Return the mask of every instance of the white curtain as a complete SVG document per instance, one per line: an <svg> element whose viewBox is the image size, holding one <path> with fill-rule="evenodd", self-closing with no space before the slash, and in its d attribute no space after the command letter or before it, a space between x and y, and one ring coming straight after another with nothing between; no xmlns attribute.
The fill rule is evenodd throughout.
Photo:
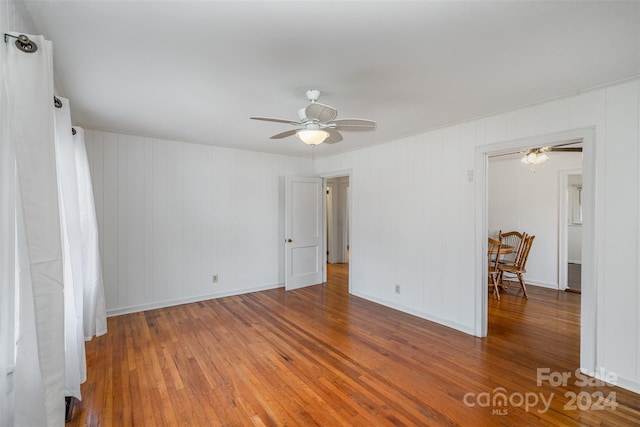
<svg viewBox="0 0 640 427"><path fill-rule="evenodd" d="M105 295L100 261L98 231L91 177L84 139L84 130L76 126L73 138L76 164L80 217L80 225L82 236L83 274L83 288L84 302L83 307L84 339L89 340L94 336L100 336L107 332Z"/></svg>
<svg viewBox="0 0 640 427"><path fill-rule="evenodd" d="M65 370L63 270L54 142L52 45L43 36L28 36L38 45L38 51L30 53L19 51L11 40L7 44L5 82L10 130L9 142L14 146L16 167L16 244L17 250L16 289L19 294L18 319L14 381L14 421L16 426L60 426L64 424L65 401L64 396L64 374Z"/></svg>
<svg viewBox="0 0 640 427"><path fill-rule="evenodd" d="M91 180L82 129L76 128L76 136L72 135L69 101L60 97L61 108L54 108L53 77L51 44L41 36L28 36L39 47L36 52L28 53L18 50L14 43L8 43L5 77L9 131L3 139L10 147L1 151L3 165L12 163L5 156L15 154L15 169L14 192L0 188L3 196L14 197L15 249L15 292L2 292L20 302L17 306L14 392L6 400L13 403L13 415L1 418L17 426L63 426L65 411L65 395L81 399L80 386L86 379L85 340L106 333L106 310L98 246L98 236ZM1 210L2 230L11 229L3 223L12 216Z"/></svg>
<svg viewBox="0 0 640 427"><path fill-rule="evenodd" d="M15 283L15 230L16 192L15 149L9 137L6 92L3 86L0 86L0 397L0 426L10 426L14 424L13 419L14 397L12 390L11 374L14 370L15 358L15 333L14 326L15 318L14 314L15 288L11 284ZM0 53L0 73L3 77L0 85L4 83L4 68L6 49L2 49Z"/></svg>
<svg viewBox="0 0 640 427"><path fill-rule="evenodd" d="M58 184L63 249L64 271L65 327L65 395L81 399L80 384L86 382L86 368L84 340L106 333L106 310L99 257L97 227L92 188L82 128L72 129L71 122L69 100L58 96L59 105L55 110L55 140Z"/></svg>
<svg viewBox="0 0 640 427"><path fill-rule="evenodd" d="M69 103L66 98L57 97L58 103L55 109L55 146L62 241L63 257L65 345L65 396L72 396L81 400L80 384L86 380L86 371L83 324L83 282L82 235L80 225L80 214L74 144L72 130Z"/></svg>

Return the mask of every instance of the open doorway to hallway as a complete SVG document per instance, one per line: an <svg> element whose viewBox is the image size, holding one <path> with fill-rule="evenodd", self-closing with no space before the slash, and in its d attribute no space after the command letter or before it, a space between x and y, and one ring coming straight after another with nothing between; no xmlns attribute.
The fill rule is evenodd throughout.
<svg viewBox="0 0 640 427"><path fill-rule="evenodd" d="M561 172L561 185L564 189L563 199L561 205L560 225L559 229L561 234L561 243L565 238L567 250L560 249L561 260L560 258L561 266L566 265L566 273L561 267L560 288L570 292L581 293L582 259L582 170ZM560 244L561 249L565 245ZM566 258L561 256L566 254ZM566 283L564 280L566 274Z"/></svg>
<svg viewBox="0 0 640 427"><path fill-rule="evenodd" d="M349 176L339 176L326 179L326 232L327 264L327 281L329 282L332 277L332 272L337 273L341 276L341 280L346 278L342 283L348 283L349 243L349 217L350 195L350 185Z"/></svg>
<svg viewBox="0 0 640 427"><path fill-rule="evenodd" d="M327 211L326 215L327 221L327 262L331 264L336 263L348 263L349 253L349 176L343 176L327 179L327 205Z"/></svg>

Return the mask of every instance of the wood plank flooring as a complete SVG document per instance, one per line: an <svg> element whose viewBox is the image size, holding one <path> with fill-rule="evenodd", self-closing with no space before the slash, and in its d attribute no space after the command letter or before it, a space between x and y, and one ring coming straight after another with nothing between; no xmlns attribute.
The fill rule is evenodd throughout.
<svg viewBox="0 0 640 427"><path fill-rule="evenodd" d="M279 289L109 318L109 333L87 343L88 381L82 386L83 401L77 403L69 426L394 426L566 425L606 426L640 425L640 396L609 385L580 386L574 372L579 365L579 295L529 287L530 300L523 300L516 286L503 292L501 301L490 298L489 338L479 339L347 294L347 265L330 265L327 284L288 292ZM548 380L537 386L537 368L548 368L550 373L572 373L566 385L552 386ZM600 395L611 398L598 405ZM501 391L507 400L504 406L499 398Z"/></svg>

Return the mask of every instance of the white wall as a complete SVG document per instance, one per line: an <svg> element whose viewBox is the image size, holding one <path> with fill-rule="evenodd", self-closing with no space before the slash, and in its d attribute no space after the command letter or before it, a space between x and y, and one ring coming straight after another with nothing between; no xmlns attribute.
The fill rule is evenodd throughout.
<svg viewBox="0 0 640 427"><path fill-rule="evenodd" d="M282 204L283 200L282 175L313 175L312 160L305 159L87 130L85 136L92 174L101 242L101 253L107 308L110 315L281 286L284 281ZM212 274L219 274L219 284L212 284Z"/></svg>
<svg viewBox="0 0 640 427"><path fill-rule="evenodd" d="M582 226L579 224L568 224L568 254L567 259L569 263L582 264Z"/></svg>
<svg viewBox="0 0 640 427"><path fill-rule="evenodd" d="M489 235L496 237L500 231L520 231L536 236L527 263L526 283L558 289L559 193L559 171L582 169L582 154L575 153L550 152L548 161L536 167L536 172L532 173L527 165L520 162L520 157L497 157L489 160L488 229Z"/></svg>
<svg viewBox="0 0 640 427"><path fill-rule="evenodd" d="M482 198L469 179L469 171L475 170L475 147L594 126L596 141L596 217L597 264L594 268L597 303L595 360L598 366L618 375L620 385L640 392L640 298L638 268L640 258L639 159L640 97L639 81L634 81L472 121L362 150L316 160L316 169L320 173L352 169L351 287L355 294L472 333L479 330L475 314L475 286L481 286L482 278L474 275L476 255L484 243L476 240L475 218L483 213L476 211L476 198ZM401 295L393 294L394 283L401 284ZM625 188L625 197L620 196L621 188Z"/></svg>
<svg viewBox="0 0 640 427"><path fill-rule="evenodd" d="M472 333L474 324L474 265L473 261L474 247L474 183L467 180L467 170L474 168L474 126L466 125L429 133L333 157L316 160L318 173L326 173L351 169L350 287L354 294ZM400 294L395 293L395 284L400 285Z"/></svg>

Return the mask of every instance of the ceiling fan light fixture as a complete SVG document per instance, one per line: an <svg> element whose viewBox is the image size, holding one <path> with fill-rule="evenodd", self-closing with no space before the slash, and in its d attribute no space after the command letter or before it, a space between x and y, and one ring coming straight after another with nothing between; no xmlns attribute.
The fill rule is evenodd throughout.
<svg viewBox="0 0 640 427"><path fill-rule="evenodd" d="M313 129L309 130L301 130L296 133L299 138L303 142L308 145L317 145L322 143L329 135L329 133L323 130L317 129Z"/></svg>
<svg viewBox="0 0 640 427"><path fill-rule="evenodd" d="M530 165L538 165L548 160L549 156L547 155L539 149L530 149L526 154L520 161L524 163Z"/></svg>
<svg viewBox="0 0 640 427"><path fill-rule="evenodd" d="M337 115L337 110L333 107L317 102L321 92L315 90L307 91L307 96L309 103L306 107L299 109L298 114L299 121L266 117L250 117L250 119L269 122L282 123L299 126L299 129L294 129L279 133L270 137L270 139L280 139L290 137L295 135L306 144L313 146L323 143L333 144L341 142L343 138L340 131L374 131L376 128L376 122L371 120L361 119L336 119Z"/></svg>

